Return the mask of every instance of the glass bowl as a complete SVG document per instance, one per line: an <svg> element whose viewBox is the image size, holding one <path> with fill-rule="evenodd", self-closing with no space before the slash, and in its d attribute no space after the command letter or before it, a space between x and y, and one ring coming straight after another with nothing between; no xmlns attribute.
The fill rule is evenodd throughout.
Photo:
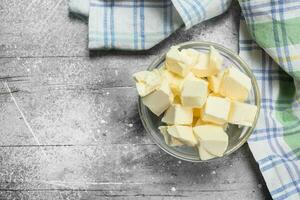
<svg viewBox="0 0 300 200"><path fill-rule="evenodd" d="M250 69L247 65L237 54L223 46L215 43L209 42L199 41L190 42L182 43L178 45L180 49L192 48L201 52L209 52L209 47L212 46L219 51L219 52L224 58L224 62L223 66L232 66L238 69L250 77L253 86L248 98L247 102L258 106L258 110L252 127L247 127L229 124L229 125L226 131L229 137L229 142L228 147L223 156L226 156L232 153L241 147L247 140L252 133L256 124L259 115L260 107L260 95L259 90L256 79ZM203 162L199 157L197 148L184 146L180 147L173 147L166 145L163 136L160 132L158 127L164 124L161 121L162 116L158 117L151 112L147 107L142 104L141 98L139 98L138 107L141 120L147 132L151 137L156 144L163 150L169 154L173 156L182 160L193 162ZM148 70L152 70L156 68L162 67L165 60L166 53L164 53L156 59L148 68ZM218 159L218 157L208 160L209 161Z"/></svg>

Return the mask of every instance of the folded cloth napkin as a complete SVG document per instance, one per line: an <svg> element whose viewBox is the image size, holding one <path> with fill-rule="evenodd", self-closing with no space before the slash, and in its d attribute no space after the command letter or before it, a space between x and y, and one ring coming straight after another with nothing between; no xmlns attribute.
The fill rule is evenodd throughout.
<svg viewBox="0 0 300 200"><path fill-rule="evenodd" d="M69 0L69 10L72 13L88 16L88 27L89 31L88 36L89 40L88 49L116 49L139 50L149 49L167 37L183 25L186 29L200 22L216 16L224 12L229 7L231 0L156 0Z"/></svg>
<svg viewBox="0 0 300 200"><path fill-rule="evenodd" d="M256 129L248 141L249 146L261 170L271 194L274 199L300 199L300 87L300 67L300 0L239 0L243 15L240 26L240 56L249 64L257 79L261 93L262 101L260 117ZM89 14L89 47L93 49L107 48L130 49L134 50L147 49L153 46L183 25L187 28L221 13L228 8L230 1L224 0L178 0L154 1L130 0L116 1L92 0L89 7L86 0L70 0L70 11L85 15Z"/></svg>
<svg viewBox="0 0 300 200"><path fill-rule="evenodd" d="M242 19L240 25L240 38L239 43L240 55L250 65L259 85L262 99L261 111L258 124L254 132L248 141L251 150L260 168L273 199L300 199L300 107L299 90L295 87L300 85L300 0L240 0L240 4L245 19Z"/></svg>

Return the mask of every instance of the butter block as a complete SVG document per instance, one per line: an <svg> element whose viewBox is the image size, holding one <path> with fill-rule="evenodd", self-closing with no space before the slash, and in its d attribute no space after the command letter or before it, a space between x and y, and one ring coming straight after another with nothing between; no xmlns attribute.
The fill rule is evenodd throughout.
<svg viewBox="0 0 300 200"><path fill-rule="evenodd" d="M216 156L208 152L204 149L203 145L199 145L197 146L198 148L199 156L201 160L208 160L216 157Z"/></svg>
<svg viewBox="0 0 300 200"><path fill-rule="evenodd" d="M153 92L146 96L142 97L142 101L144 105L150 109L154 114L158 116L162 114L170 105L173 100L173 95L169 87L168 82L164 80L161 84L160 87Z"/></svg>
<svg viewBox="0 0 300 200"><path fill-rule="evenodd" d="M167 80L172 91L174 95L180 95L181 88L183 80L183 78L173 73L166 70L164 70L162 74L163 74L163 77Z"/></svg>
<svg viewBox="0 0 300 200"><path fill-rule="evenodd" d="M223 156L223 155L227 148L228 144L228 135L224 131L222 126L213 125L209 124L211 125L203 125L197 126L193 128L195 135L204 149L209 153L216 156Z"/></svg>
<svg viewBox="0 0 300 200"><path fill-rule="evenodd" d="M191 65L188 67L194 67L197 63L199 59L200 53L200 52L194 49L190 48L189 49L185 49L181 50L182 55L183 54L190 59L189 65Z"/></svg>
<svg viewBox="0 0 300 200"><path fill-rule="evenodd" d="M165 143L168 145L170 145L171 137L168 133L167 131L168 127L166 126L159 126L158 128L163 136L164 138Z"/></svg>
<svg viewBox="0 0 300 200"><path fill-rule="evenodd" d="M220 88L224 73L224 71L220 72L217 75L211 76L208 77L209 89L212 91L214 92L212 93L219 94L219 92Z"/></svg>
<svg viewBox="0 0 300 200"><path fill-rule="evenodd" d="M182 85L181 96L181 101L182 105L188 107L192 107L201 108L204 104L207 98L208 92L208 84L206 81L196 78L187 78L189 79L185 79Z"/></svg>
<svg viewBox="0 0 300 200"><path fill-rule="evenodd" d="M201 117L201 111L202 113L201 108L193 108L193 117L197 117L197 118Z"/></svg>
<svg viewBox="0 0 300 200"><path fill-rule="evenodd" d="M202 120L205 121L221 125L226 123L227 122L230 109L230 103L231 103L229 99L220 97L213 96L209 96L207 99L207 100L202 113Z"/></svg>
<svg viewBox="0 0 300 200"><path fill-rule="evenodd" d="M138 93L141 97L143 97L149 94L155 90L159 87L162 81L162 78L160 74L155 70L153 71L144 71L138 72L133 74L133 77L136 82L136 86Z"/></svg>
<svg viewBox="0 0 300 200"><path fill-rule="evenodd" d="M176 74L182 77L185 77L188 73L190 70L190 66L192 61L184 54L179 51L177 46L173 47L171 47L171 48L166 55L166 62L165 60L167 70Z"/></svg>
<svg viewBox="0 0 300 200"><path fill-rule="evenodd" d="M165 114L161 121L168 124L185 125L191 125L193 120L193 110L192 108L184 107L178 104L174 104L169 107L165 113Z"/></svg>
<svg viewBox="0 0 300 200"><path fill-rule="evenodd" d="M199 53L199 56L198 61L191 70L195 76L202 78L202 77L206 77L212 75L213 75L209 67L209 54L203 53Z"/></svg>
<svg viewBox="0 0 300 200"><path fill-rule="evenodd" d="M258 106L245 103L243 103L236 101L232 101L231 104L231 108L228 119L228 122L234 124L248 126L252 126L257 112L257 107Z"/></svg>
<svg viewBox="0 0 300 200"><path fill-rule="evenodd" d="M194 135L192 127L188 126L172 125L174 126L169 126L167 130L170 135L181 141L187 145L189 146L193 146L197 145L198 142L195 136Z"/></svg>
<svg viewBox="0 0 300 200"><path fill-rule="evenodd" d="M198 118L194 125L195 126L197 126L207 124L207 122L205 122L200 118Z"/></svg>
<svg viewBox="0 0 300 200"><path fill-rule="evenodd" d="M184 144L184 143L177 139L171 136L170 139L171 137L169 146L176 147L185 145Z"/></svg>
<svg viewBox="0 0 300 200"><path fill-rule="evenodd" d="M219 73L222 67L223 62L223 58L216 49L212 46L210 46L210 50L209 54L204 53L200 53L198 57L198 61L194 67L190 70L195 74L195 76L202 78L202 77L206 77L213 76Z"/></svg>
<svg viewBox="0 0 300 200"><path fill-rule="evenodd" d="M209 61L209 67L211 71L211 74L216 74L221 70L223 62L223 58L217 50L212 46L210 46Z"/></svg>
<svg viewBox="0 0 300 200"><path fill-rule="evenodd" d="M167 145L175 147L176 146L182 146L185 144L183 143L179 140L175 138L168 134L167 130L168 128L168 126L160 126L159 129L164 138L164 140Z"/></svg>
<svg viewBox="0 0 300 200"><path fill-rule="evenodd" d="M247 99L250 92L252 86L251 81L251 79L246 75L237 69L233 67L229 67L231 68L226 69L221 83L220 90L220 94L224 96L228 97L234 100L243 101Z"/></svg>

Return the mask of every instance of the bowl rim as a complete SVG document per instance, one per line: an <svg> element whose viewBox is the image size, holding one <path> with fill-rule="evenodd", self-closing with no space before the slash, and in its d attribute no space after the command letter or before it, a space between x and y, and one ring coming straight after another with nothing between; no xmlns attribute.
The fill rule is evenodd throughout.
<svg viewBox="0 0 300 200"><path fill-rule="evenodd" d="M161 144L161 142L157 140L152 133L152 130L148 127L147 122L145 118L142 113L142 106L144 106L141 101L141 97L139 95L138 102L138 110L140 118L145 129L147 133L155 144L159 146L164 152L181 160L197 163L202 162L209 162L221 159L231 154L237 150L246 143L256 126L259 117L261 105L261 100L260 91L258 86L257 81L252 71L246 62L236 53L224 46L220 44L212 42L198 40L196 41L192 41L181 43L174 45L180 48L191 45L202 46L212 46L224 52L234 59L239 65L241 67L245 70L251 80L255 98L255 104L257 107L257 111L252 127L248 127L242 139L233 148L228 151L226 151L222 157L216 157L208 160L194 159L187 158L179 155L175 154L167 148ZM154 66L160 65L162 59L164 60L168 49L151 62L147 69L148 70L152 70Z"/></svg>

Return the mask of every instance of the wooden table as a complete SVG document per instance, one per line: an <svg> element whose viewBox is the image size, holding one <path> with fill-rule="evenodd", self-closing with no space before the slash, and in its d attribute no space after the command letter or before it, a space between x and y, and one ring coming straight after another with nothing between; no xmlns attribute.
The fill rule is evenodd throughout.
<svg viewBox="0 0 300 200"><path fill-rule="evenodd" d="M237 2L223 15L196 26L189 30L180 30L151 50L143 52L101 51L89 52L87 48L87 24L82 21L68 15L67 0L33 0L29 1L19 0L0 0L0 158L0 199L154 199L197 199L218 200L271 199L257 165L247 145L230 156L214 162L199 164L184 162L169 156L157 147L149 138L141 124L137 110L137 95L131 75L137 71L145 69L156 56L176 43L193 40L205 40L218 42L236 51L238 43L238 20L240 11Z"/></svg>

